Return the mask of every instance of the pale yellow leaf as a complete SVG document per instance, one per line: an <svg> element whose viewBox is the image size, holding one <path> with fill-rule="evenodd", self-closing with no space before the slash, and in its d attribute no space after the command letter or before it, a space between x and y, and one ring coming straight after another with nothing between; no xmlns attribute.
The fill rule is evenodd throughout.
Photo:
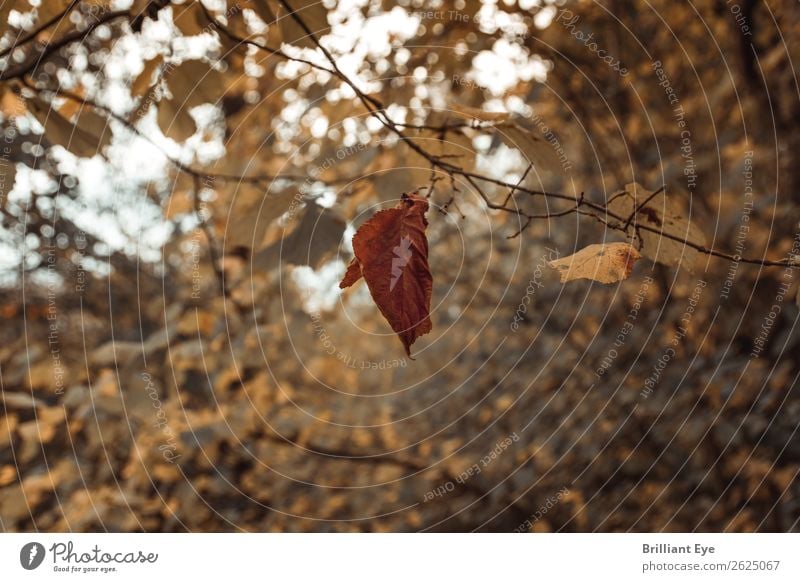
<svg viewBox="0 0 800 582"><path fill-rule="evenodd" d="M628 243L607 243L603 244L592 244L570 256L548 262L547 264L559 272L561 283L580 279L587 279L606 284L614 283L628 278L635 264L641 257L638 251Z"/></svg>

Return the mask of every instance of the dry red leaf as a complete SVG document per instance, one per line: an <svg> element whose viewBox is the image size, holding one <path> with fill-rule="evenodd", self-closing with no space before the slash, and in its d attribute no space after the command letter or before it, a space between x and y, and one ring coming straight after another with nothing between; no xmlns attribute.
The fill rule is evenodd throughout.
<svg viewBox="0 0 800 582"><path fill-rule="evenodd" d="M403 343L406 353L410 358L410 347L417 338L431 331L432 325L429 317L432 287L432 277L428 263L428 243L426 235L427 222L425 215L429 207L427 200L415 194L404 195L396 207L379 212L359 228L353 238L354 256L340 285L341 289L349 287L364 277L374 301L385 318Z"/></svg>

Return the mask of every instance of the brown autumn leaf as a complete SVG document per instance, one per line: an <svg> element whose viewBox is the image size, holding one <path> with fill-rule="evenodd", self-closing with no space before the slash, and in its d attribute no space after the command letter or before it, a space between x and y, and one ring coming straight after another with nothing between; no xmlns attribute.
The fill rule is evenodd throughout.
<svg viewBox="0 0 800 582"><path fill-rule="evenodd" d="M193 107L209 103L217 104L228 86L224 73L220 72L211 64L202 60L186 60L177 65L169 63L163 67L162 78L166 82L170 95L163 95L158 102L157 121L162 132L165 136L178 142L185 141L197 132L197 126L190 112ZM129 121L134 123L145 114L151 104L157 101L161 81L153 81L155 70L161 66L161 59L157 58L148 62L136 82L134 91L138 91L152 81L150 87L142 96L139 104L129 117Z"/></svg>
<svg viewBox="0 0 800 582"><path fill-rule="evenodd" d="M17 2L14 0L7 0L4 2L0 3L0 24L5 32L8 28L8 17L12 9L15 9Z"/></svg>
<svg viewBox="0 0 800 582"><path fill-rule="evenodd" d="M607 284L614 283L628 278L637 260L641 258L640 254L634 247L627 243L607 243L603 244L592 244L567 257L548 262L547 264L559 272L562 283L580 279L588 279Z"/></svg>
<svg viewBox="0 0 800 582"><path fill-rule="evenodd" d="M142 70L131 85L131 93L133 97L138 98L148 93L151 88L157 81L155 74L160 68L163 59L159 56L145 62ZM149 106L150 102L145 105Z"/></svg>
<svg viewBox="0 0 800 582"><path fill-rule="evenodd" d="M516 123L510 122L501 124L495 126L497 134L505 145L512 149L517 149L529 163L533 164L542 171L560 167L560 163L554 147L539 132L535 132Z"/></svg>
<svg viewBox="0 0 800 582"><path fill-rule="evenodd" d="M179 5L173 5L173 21L176 26L184 36L194 36L206 33L214 29L212 24L207 17L200 2L189 2Z"/></svg>
<svg viewBox="0 0 800 582"><path fill-rule="evenodd" d="M182 142L187 140L195 134L197 129L194 119L191 115L189 109L181 106L179 102L174 101L167 99L163 99L158 103L157 114L157 122L163 134L167 137L177 142Z"/></svg>
<svg viewBox="0 0 800 582"><path fill-rule="evenodd" d="M309 202L297 226L286 236L254 254L250 266L253 271L267 271L284 263L296 265L306 265L317 269L328 256L338 248L347 225L333 209L320 206L313 202ZM292 200L287 210L291 210ZM283 204L282 199L277 204Z"/></svg>
<svg viewBox="0 0 800 582"><path fill-rule="evenodd" d="M271 9L267 0L253 0L251 8L260 19L267 25L272 25L275 21L275 15L272 9Z"/></svg>
<svg viewBox="0 0 800 582"><path fill-rule="evenodd" d="M699 252L682 241L704 246L706 242L703 232L686 217L678 205L662 191L656 194L636 183L626 184L623 190L613 195L607 205L608 211L623 218L623 222L613 219L609 219L609 225L616 228L624 228L630 240L641 239L641 244L641 254L654 261L673 267L681 267L691 273ZM636 227L644 224L659 231L655 232ZM627 218L633 215L630 224L625 224ZM679 239L666 238L665 234L673 236Z"/></svg>
<svg viewBox="0 0 800 582"><path fill-rule="evenodd" d="M223 239L226 252L241 247L253 250L260 250L268 227L273 221L288 211L298 195L296 191L288 189L281 192L264 192L260 189L250 184L241 184L236 187L232 200L228 202L230 210L229 215L224 217L224 222L221 235Z"/></svg>
<svg viewBox="0 0 800 582"><path fill-rule="evenodd" d="M518 150L529 163L539 166L543 170L558 167L560 162L554 148L541 133L512 120L511 114L504 112L490 112L471 107L456 105L451 105L451 112L476 124L480 124L484 129L491 129L498 139L509 148Z"/></svg>
<svg viewBox="0 0 800 582"><path fill-rule="evenodd" d="M181 107L190 108L209 103L216 104L224 94L228 83L225 74L216 69L212 64L206 61L190 59L182 61L179 65L165 67L163 76L167 83L172 96L172 100L180 103Z"/></svg>
<svg viewBox="0 0 800 582"><path fill-rule="evenodd" d="M428 243L426 235L427 222L425 215L429 206L427 200L415 194L404 195L395 208L381 211L360 227L352 239L355 256L340 284L340 288L347 288L357 282L363 275L375 303L403 344L407 354L410 358L410 347L417 338L430 332L432 325L429 317L432 288L432 277L428 263Z"/></svg>
<svg viewBox="0 0 800 582"><path fill-rule="evenodd" d="M26 114L27 110L25 103L14 91L10 90L6 87L0 87L0 112L3 116L12 118L22 116Z"/></svg>
<svg viewBox="0 0 800 582"><path fill-rule="evenodd" d="M39 23L45 23L62 13L68 8L71 3L70 0L51 0L48 2L41 2L36 9L36 21ZM22 12L26 10L26 8L22 8Z"/></svg>
<svg viewBox="0 0 800 582"><path fill-rule="evenodd" d="M95 112L88 106L81 106L77 114L72 121L67 119L48 103L36 97L26 99L28 109L44 128L44 135L51 143L62 146L76 156L89 158L102 152L105 147L110 144L112 135L108 119Z"/></svg>

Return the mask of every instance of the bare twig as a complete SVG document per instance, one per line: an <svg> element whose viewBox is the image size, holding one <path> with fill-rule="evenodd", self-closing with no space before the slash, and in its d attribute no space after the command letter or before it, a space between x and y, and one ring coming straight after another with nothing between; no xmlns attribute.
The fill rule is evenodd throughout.
<svg viewBox="0 0 800 582"><path fill-rule="evenodd" d="M97 110L125 126L127 130L146 140L154 147L178 170L188 175L202 180L217 179L225 181L255 184L266 184L276 181L303 182L309 179L308 175L294 174L265 174L245 175L218 173L197 169L171 156L158 144L151 138L142 132L132 123L127 119L103 105L64 89L41 88L34 85L24 78L21 82L28 88L37 92L45 91L76 102L83 106L92 108ZM330 185L353 182L353 177L343 177L335 180L318 180Z"/></svg>
<svg viewBox="0 0 800 582"><path fill-rule="evenodd" d="M635 207L633 211L627 219L623 227L626 232L631 222L636 216L639 212L642 209L654 198L659 194L665 190L666 186L663 185L648 196L642 203Z"/></svg>
<svg viewBox="0 0 800 582"><path fill-rule="evenodd" d="M224 272L221 265L221 254L212 226L208 223L206 215L201 211L199 198L200 182L198 177L194 175L192 194L193 207L201 229L204 233L207 240L209 251L211 265L223 297L228 297L228 293L225 282Z"/></svg>
<svg viewBox="0 0 800 582"><path fill-rule="evenodd" d="M502 205L506 206L513 196L519 187L524 181L528 175L533 166L532 164L529 164L521 177L517 183L510 189L508 195Z"/></svg>
<svg viewBox="0 0 800 582"><path fill-rule="evenodd" d="M279 0L316 46L320 49L331 64L331 68L340 79L348 85L376 119L393 132L411 149L433 163L445 172L462 176L476 188L476 179L507 188L514 188L515 185L502 180L470 172L440 159L426 151L402 132L386 113L383 104L374 97L364 94L359 87L342 72L330 52L321 44L314 34L285 0ZM650 231L662 237L679 242L702 253L732 261L763 266L788 266L788 259L773 260L739 257L689 241L658 228L644 224L638 225L639 229ZM581 199L580 204L611 217L620 222L620 226L614 226L605 221L609 227L624 231L622 225L628 219L608 211L606 206ZM538 191L517 185L516 190L532 195L569 200L575 203L579 202L575 197L561 193ZM528 218L527 214L517 209L494 204L482 190L478 189L480 195L489 208L516 214Z"/></svg>
<svg viewBox="0 0 800 582"><path fill-rule="evenodd" d="M502 180L463 169L454 163L428 152L400 128L433 129L433 127L398 124L390 118L380 100L363 92L339 67L334 57L319 41L303 20L285 0L279 1L326 58L330 66L323 65L303 58L291 56L278 49L271 48L251 40L238 37L215 19L212 14L203 7L209 19L218 30L233 41L250 46L287 60L302 63L337 77L352 89L358 99L372 116L407 145L410 149L430 162L432 166L451 176L460 176L472 185L490 209L517 214L529 224L532 220L566 215L574 212L601 221L609 227L625 233L633 218L619 216L608 210L607 206L563 193L536 190ZM568 210L541 215L529 214L519 209L492 202L477 182L489 184L509 189L511 194L518 192L533 196L570 201L574 206ZM732 261L763 266L789 266L788 259L775 260L741 257L706 247L646 224L641 224L636 227L680 243L701 253ZM89 34L96 27L115 18L128 15L128 11L110 12L95 22L86 30L66 35L54 43L46 46L39 56L37 62L62 47ZM23 76L36 67L36 62L26 62L15 68L0 73L0 80ZM212 176L172 160L179 169L193 176ZM612 224L601 216L613 218L619 224ZM458 130L455 125L436 129ZM595 212L581 211L580 207L585 207Z"/></svg>
<svg viewBox="0 0 800 582"><path fill-rule="evenodd" d="M35 70L41 62L59 50L74 42L80 41L85 38L97 28L104 24L116 19L129 16L129 11L125 10L108 12L92 22L84 29L71 31L60 38L51 43L46 44L39 52L32 57L13 67L7 67L0 72L0 81L5 81L16 78L21 78ZM12 50L17 47L11 46Z"/></svg>

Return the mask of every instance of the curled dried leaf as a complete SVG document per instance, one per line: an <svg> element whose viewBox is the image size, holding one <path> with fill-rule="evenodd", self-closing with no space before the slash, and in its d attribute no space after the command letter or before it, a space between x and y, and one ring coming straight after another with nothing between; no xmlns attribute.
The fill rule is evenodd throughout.
<svg viewBox="0 0 800 582"><path fill-rule="evenodd" d="M628 243L607 243L603 244L592 244L570 256L548 262L548 265L558 271L562 283L580 279L587 279L606 284L614 283L628 278L635 264L641 257L640 253Z"/></svg>
<svg viewBox="0 0 800 582"><path fill-rule="evenodd" d="M363 275L375 303L403 344L406 354L410 357L410 347L417 338L430 332L432 327L429 315L432 290L432 277L428 263L428 245L426 230L428 223L425 217L429 205L426 199L414 194L404 195L396 207L379 212L359 228L353 238L354 256L340 285L341 289L354 285Z"/></svg>

